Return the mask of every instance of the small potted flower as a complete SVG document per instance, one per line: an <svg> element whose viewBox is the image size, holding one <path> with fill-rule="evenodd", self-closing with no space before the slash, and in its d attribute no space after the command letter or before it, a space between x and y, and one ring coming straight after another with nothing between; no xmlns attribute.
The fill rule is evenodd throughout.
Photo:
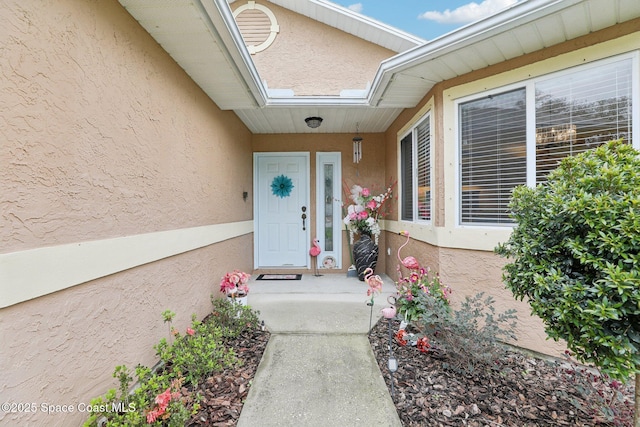
<svg viewBox="0 0 640 427"><path fill-rule="evenodd" d="M248 281L251 276L247 273L237 270L226 273L223 277L220 283L220 291L226 294L228 298L243 305L247 306L247 297L249 290Z"/></svg>

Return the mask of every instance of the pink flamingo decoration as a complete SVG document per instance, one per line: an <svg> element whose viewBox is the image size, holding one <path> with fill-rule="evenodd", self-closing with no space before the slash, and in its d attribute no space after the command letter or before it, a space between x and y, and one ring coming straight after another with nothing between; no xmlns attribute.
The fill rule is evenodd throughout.
<svg viewBox="0 0 640 427"><path fill-rule="evenodd" d="M410 270L420 270L420 265L416 259L416 258L412 256L408 256L403 259L402 260L400 256L400 252L404 246L406 246L409 242L410 237L408 231L402 231L398 234L408 237L405 243L398 248L397 257L400 263L405 267Z"/></svg>
<svg viewBox="0 0 640 427"><path fill-rule="evenodd" d="M365 281L369 287L368 292L367 290L367 295L372 297L371 302L373 302L373 297L375 293L381 293L383 285L383 281L379 275L373 275L374 272L372 268L368 267L364 272Z"/></svg>
<svg viewBox="0 0 640 427"><path fill-rule="evenodd" d="M322 276L318 273L318 269L317 258L320 253L321 253L321 249L319 245L319 240L316 238L313 239L313 244L309 251L310 256L313 258L314 270L314 276L319 277L317 276Z"/></svg>
<svg viewBox="0 0 640 427"><path fill-rule="evenodd" d="M397 312L395 306L391 306L389 307L383 308L381 311L383 315L386 319L391 319L395 317Z"/></svg>
<svg viewBox="0 0 640 427"><path fill-rule="evenodd" d="M374 303L374 297L376 293L382 292L383 282L382 278L378 275L373 275L374 271L371 267L367 267L363 273L364 275L364 280L368 286L367 295L371 297L371 300L366 304L371 307L369 332L370 334L371 328L373 307Z"/></svg>

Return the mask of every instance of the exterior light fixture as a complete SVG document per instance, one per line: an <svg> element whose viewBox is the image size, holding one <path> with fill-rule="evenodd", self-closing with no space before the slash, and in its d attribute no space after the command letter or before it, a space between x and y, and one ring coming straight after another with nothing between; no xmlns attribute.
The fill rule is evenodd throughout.
<svg viewBox="0 0 640 427"><path fill-rule="evenodd" d="M388 368L391 373L395 373L397 371L398 367L398 360L392 354L388 360Z"/></svg>
<svg viewBox="0 0 640 427"><path fill-rule="evenodd" d="M308 127L313 129L318 128L321 124L323 120L321 117L309 117L305 119L305 121Z"/></svg>
<svg viewBox="0 0 640 427"><path fill-rule="evenodd" d="M356 136L354 136L352 140L353 142L353 162L357 164L359 163L362 157L362 143L363 139L359 134L359 126L357 123L356 128Z"/></svg>

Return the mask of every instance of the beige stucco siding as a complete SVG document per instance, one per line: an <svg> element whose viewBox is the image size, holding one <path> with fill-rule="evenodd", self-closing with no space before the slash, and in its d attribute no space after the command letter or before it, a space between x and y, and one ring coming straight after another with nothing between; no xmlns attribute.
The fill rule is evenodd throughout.
<svg viewBox="0 0 640 427"><path fill-rule="evenodd" d="M233 113L221 111L116 1L63 0L51 2L15 0L0 4L0 25L2 82L0 119L3 139L0 155L0 285L2 301L17 288L43 286L27 299L0 309L0 364L3 373L0 401L69 404L85 403L117 384L111 376L115 365L155 364L154 345L169 332L162 322L161 312L169 308L177 313L176 328L185 329L193 312L200 318L210 310L209 296L216 291L220 276L229 268L250 270L252 265L252 161L250 132ZM0 425L79 425L88 414L37 414L0 414ZM73 274L77 269L104 276L78 285ZM240 231L230 235L219 232L217 225ZM107 269L115 259L134 262ZM159 249L156 259L136 258ZM201 234L205 235L201 243L189 243ZM84 247L93 249L88 257Z"/></svg>
<svg viewBox="0 0 640 427"><path fill-rule="evenodd" d="M559 357L564 344L547 340L541 320L530 315L530 308L526 302L516 301L502 283L502 268L506 261L494 254L493 249L498 243L506 241L511 231L510 227L462 227L457 224L457 172L458 156L456 138L456 100L489 90L505 87L543 75L616 55L637 52L640 40L636 21L601 31L548 49L467 74L435 86L415 108L404 111L386 133L387 177L397 175L399 170L398 155L399 139L429 112L432 117L434 204L434 218L431 224L408 223L391 217L386 226L388 231L386 240L392 253L404 242L394 234L401 229L409 230L414 240L403 251L402 256L413 255L422 263L440 272L444 282L453 288L453 301L459 302L467 295L473 295L482 290L496 298L496 308L501 311L511 308L518 308L517 345ZM395 275L395 262L386 262L387 274Z"/></svg>
<svg viewBox="0 0 640 427"><path fill-rule="evenodd" d="M341 90L350 89L364 90L373 80L381 61L392 57L396 53L391 51L271 3L262 1L255 2L264 6L271 10L277 19L280 30L271 46L265 50L252 56L261 79L272 89L292 89L296 95L339 95ZM234 10L247 2L239 1L230 5Z"/></svg>

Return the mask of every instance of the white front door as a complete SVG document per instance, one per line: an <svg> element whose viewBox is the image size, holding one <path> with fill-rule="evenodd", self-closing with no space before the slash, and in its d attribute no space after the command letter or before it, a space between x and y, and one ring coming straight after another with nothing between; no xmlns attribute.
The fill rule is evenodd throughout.
<svg viewBox="0 0 640 427"><path fill-rule="evenodd" d="M256 222L255 239L255 268L290 267L308 267L309 233L310 214L309 209L309 153L254 153L254 217Z"/></svg>

